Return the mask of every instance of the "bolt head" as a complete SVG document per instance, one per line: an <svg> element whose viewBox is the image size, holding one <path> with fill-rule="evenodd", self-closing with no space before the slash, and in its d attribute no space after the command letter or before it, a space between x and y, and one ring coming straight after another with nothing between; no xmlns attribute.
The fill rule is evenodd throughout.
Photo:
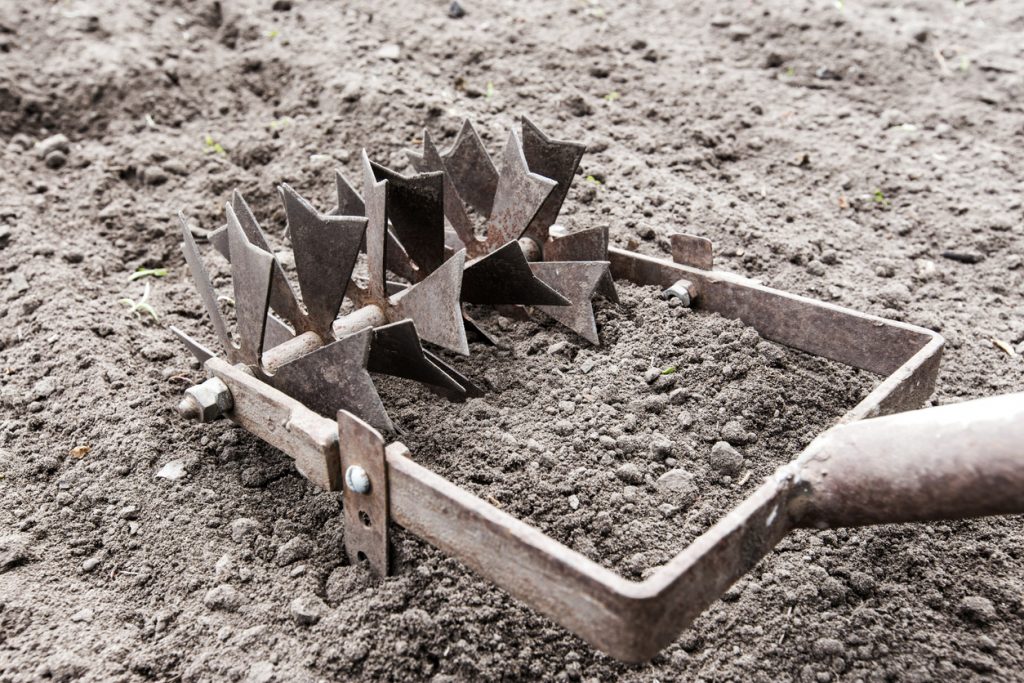
<svg viewBox="0 0 1024 683"><path fill-rule="evenodd" d="M220 379L213 377L198 385L191 387L185 391L186 396L192 400L193 408L197 409L197 415L200 422L207 422L215 420L222 416L226 411L230 410L233 404L229 389Z"/></svg>
<svg viewBox="0 0 1024 683"><path fill-rule="evenodd" d="M371 483L368 475L364 468L358 465L348 466L345 475L345 480L346 484L351 491L361 494L366 494L370 492L371 488Z"/></svg>

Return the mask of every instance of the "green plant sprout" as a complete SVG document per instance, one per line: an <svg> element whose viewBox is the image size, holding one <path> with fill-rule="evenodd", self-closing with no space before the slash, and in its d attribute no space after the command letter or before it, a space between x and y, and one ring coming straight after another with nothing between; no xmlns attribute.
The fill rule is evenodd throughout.
<svg viewBox="0 0 1024 683"><path fill-rule="evenodd" d="M494 95L496 91L493 82L488 81L486 85L485 92L485 99L491 99Z"/></svg>
<svg viewBox="0 0 1024 683"><path fill-rule="evenodd" d="M265 37L271 40L275 39L280 36L280 32L277 28L273 28L265 32Z"/></svg>
<svg viewBox="0 0 1024 683"><path fill-rule="evenodd" d="M614 102L621 98L621 94L617 91L612 91L604 95L604 99L609 102Z"/></svg>
<svg viewBox="0 0 1024 683"><path fill-rule="evenodd" d="M128 277L128 281L131 282L144 277L165 277L169 272L167 268L144 268L140 267Z"/></svg>
<svg viewBox="0 0 1024 683"><path fill-rule="evenodd" d="M603 183L594 176L592 175L588 175L585 177L585 181L593 183L599 186L603 184Z"/></svg>
<svg viewBox="0 0 1024 683"><path fill-rule="evenodd" d="M880 188L876 188L873 192L872 196L874 202L880 205L885 206L889 206L890 204L889 200L885 196Z"/></svg>
<svg viewBox="0 0 1024 683"><path fill-rule="evenodd" d="M160 320L155 310L148 300L151 291L148 281L144 288L144 292L141 298L137 301L130 298L125 298L119 299L118 303L129 307L130 312L137 318L141 320L143 313L149 314L156 323Z"/></svg>
<svg viewBox="0 0 1024 683"><path fill-rule="evenodd" d="M212 135L208 134L204 138L204 145L208 153L212 152L218 154L226 154L224 147L214 139Z"/></svg>
<svg viewBox="0 0 1024 683"><path fill-rule="evenodd" d="M660 375L669 375L673 374L677 372L676 366L669 366L662 370Z"/></svg>

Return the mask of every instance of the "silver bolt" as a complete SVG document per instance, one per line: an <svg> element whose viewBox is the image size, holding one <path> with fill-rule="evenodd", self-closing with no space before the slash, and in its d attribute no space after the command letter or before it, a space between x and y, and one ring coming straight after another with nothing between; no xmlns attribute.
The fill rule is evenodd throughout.
<svg viewBox="0 0 1024 683"><path fill-rule="evenodd" d="M370 492L371 488L371 483L368 475L363 467L356 465L352 465L347 468L345 475L345 480L346 484L351 491L361 494L366 494Z"/></svg>
<svg viewBox="0 0 1024 683"><path fill-rule="evenodd" d="M696 288L693 283L685 279L680 279L661 293L661 298L666 300L674 298L679 300L683 306L688 307L691 305L696 292Z"/></svg>
<svg viewBox="0 0 1024 683"><path fill-rule="evenodd" d="M219 378L213 377L200 384L185 390L185 395L178 407L179 412L185 419L197 419L201 422L207 422L217 419L233 408L233 400L229 389Z"/></svg>

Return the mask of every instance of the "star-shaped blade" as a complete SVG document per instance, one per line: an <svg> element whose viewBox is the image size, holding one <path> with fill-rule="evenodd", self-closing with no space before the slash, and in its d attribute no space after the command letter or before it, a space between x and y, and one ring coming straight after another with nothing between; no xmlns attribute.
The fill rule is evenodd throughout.
<svg viewBox="0 0 1024 683"><path fill-rule="evenodd" d="M215 292L210 282L208 273L203 263L185 216L180 212L178 216L182 232L181 248L201 298L213 325L215 333L223 348L228 359L232 364L238 361L236 349L227 331L226 325L220 310ZM195 352L195 348L186 341L186 345Z"/></svg>
<svg viewBox="0 0 1024 683"><path fill-rule="evenodd" d="M392 430L393 425L385 410L367 369L367 364L373 332L369 327L301 356L279 368L276 373L268 378L269 383L321 415L332 416L340 409L347 410L379 429Z"/></svg>
<svg viewBox="0 0 1024 683"><path fill-rule="evenodd" d="M336 189L338 200L338 204L332 213L336 215L359 216L365 215L365 206L362 198L354 187L348 180L341 170L335 169L336 185Z"/></svg>
<svg viewBox="0 0 1024 683"><path fill-rule="evenodd" d="M478 242L475 233L472 221L467 212L463 201L453 180L453 175L448 169L444 160L434 144L428 130L423 130L423 152L421 156L411 152L407 152L411 162L417 172L422 173L429 171L440 171L444 173L443 197L444 201L444 214L462 243L471 255L475 255L475 248Z"/></svg>
<svg viewBox="0 0 1024 683"><path fill-rule="evenodd" d="M271 281L275 259L273 255L249 242L232 207L229 203L226 207L227 217L227 226L230 248L237 331L238 336L237 357L239 361L251 366L258 366L264 345L264 335L270 299Z"/></svg>
<svg viewBox="0 0 1024 683"><path fill-rule="evenodd" d="M300 289L308 314L310 328L325 340L332 339L331 327L337 315L357 259L367 222L365 218L350 216L332 216L321 214L286 184L281 187Z"/></svg>
<svg viewBox="0 0 1024 683"><path fill-rule="evenodd" d="M570 304L568 300L535 276L518 241L510 241L500 248L467 264L462 281L461 299L467 303L496 305L505 304L562 306Z"/></svg>
<svg viewBox="0 0 1024 683"><path fill-rule="evenodd" d="M377 181L387 180L387 217L398 240L421 271L428 273L436 269L444 261L444 207L443 196L444 176L443 172L430 172L409 176L403 176L392 170L370 161L372 170Z"/></svg>
<svg viewBox="0 0 1024 683"><path fill-rule="evenodd" d="M366 247L368 278L368 294L372 300L381 301L386 298L386 278L385 267L387 256L388 215L387 208L387 180L376 180L373 168L365 150L363 150L361 157L364 180L364 201L367 220L366 235Z"/></svg>
<svg viewBox="0 0 1024 683"><path fill-rule="evenodd" d="M477 132L470 121L465 120L451 148L441 155L448 173L460 197L478 213L485 216L491 213L496 189L498 185L498 173ZM411 162L416 166L417 158L410 157Z"/></svg>
<svg viewBox="0 0 1024 683"><path fill-rule="evenodd" d="M519 239L533 220L541 206L557 184L555 181L531 172L527 164L520 141L514 130L510 132L503 154L502 167L494 197L492 210L487 221L486 240L488 250L492 251L510 241Z"/></svg>
<svg viewBox="0 0 1024 683"><path fill-rule="evenodd" d="M365 205L362 198L345 176L340 170L335 170L338 201L338 206L330 213L334 215L365 216ZM417 270L405 250L395 237L390 228L387 233L388 244L386 248L387 268L398 275L410 281L416 281L420 279ZM359 250L365 252L366 243L365 234Z"/></svg>
<svg viewBox="0 0 1024 683"><path fill-rule="evenodd" d="M533 172L557 182L557 186L548 196L529 225L525 234L542 243L547 239L549 227L556 222L558 215L586 149L585 144L555 140L548 137L525 116L522 119L523 150L529 169Z"/></svg>
<svg viewBox="0 0 1024 683"><path fill-rule="evenodd" d="M369 371L408 379L443 389L458 395L465 395L465 388L430 360L422 347L413 321L409 319L374 328L368 365Z"/></svg>
<svg viewBox="0 0 1024 683"><path fill-rule="evenodd" d="M198 361L201 365L208 360L216 355L209 349L189 335L175 326L171 326L170 330L188 349Z"/></svg>
<svg viewBox="0 0 1024 683"><path fill-rule="evenodd" d="M607 261L608 241L608 226L600 226L552 238L542 244L544 260L551 261ZM602 278L596 292L610 301L618 303L618 296L609 269Z"/></svg>
<svg viewBox="0 0 1024 683"><path fill-rule="evenodd" d="M469 350L459 302L465 259L465 250L460 250L419 283L393 296L388 307L387 316L393 322L408 318L414 321L420 338L462 355L468 355Z"/></svg>
<svg viewBox="0 0 1024 683"><path fill-rule="evenodd" d="M538 277L572 301L571 306L538 306L540 310L577 333L595 345L600 343L597 331L592 302L595 291L603 275L609 268L609 262L575 261L545 262L531 263L530 266Z"/></svg>

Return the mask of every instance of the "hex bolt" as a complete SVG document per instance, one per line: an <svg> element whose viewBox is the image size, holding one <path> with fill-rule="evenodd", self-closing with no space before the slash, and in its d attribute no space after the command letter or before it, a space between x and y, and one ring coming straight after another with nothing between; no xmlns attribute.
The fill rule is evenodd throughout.
<svg viewBox="0 0 1024 683"><path fill-rule="evenodd" d="M368 475L363 467L356 465L352 465L347 468L345 475L345 481L350 490L356 493L363 494L369 493L371 489L371 483Z"/></svg>
<svg viewBox="0 0 1024 683"><path fill-rule="evenodd" d="M690 281L686 279L681 279L661 292L661 299L677 298L683 306L690 307L697 293L696 286Z"/></svg>
<svg viewBox="0 0 1024 683"><path fill-rule="evenodd" d="M200 384L185 390L185 395L178 406L178 413L186 419L209 422L217 419L233 408L233 400L229 389L219 378L213 377Z"/></svg>

